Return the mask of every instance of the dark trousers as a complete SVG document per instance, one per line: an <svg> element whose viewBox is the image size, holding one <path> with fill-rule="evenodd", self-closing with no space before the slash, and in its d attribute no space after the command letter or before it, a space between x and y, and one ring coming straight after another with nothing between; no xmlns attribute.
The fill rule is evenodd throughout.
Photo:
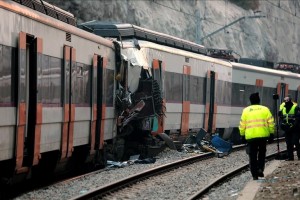
<svg viewBox="0 0 300 200"><path fill-rule="evenodd" d="M290 159L294 159L294 155L293 153L294 149L294 145L295 145L297 153L298 158L300 158L300 149L299 136L300 132L299 134L297 131L292 131L288 132L285 132L285 137L287 148L288 158Z"/></svg>
<svg viewBox="0 0 300 200"><path fill-rule="evenodd" d="M248 142L249 150L249 160L250 170L253 177L257 177L258 175L258 170L264 171L265 165L266 148L267 140L263 138L257 138L259 139L254 139Z"/></svg>

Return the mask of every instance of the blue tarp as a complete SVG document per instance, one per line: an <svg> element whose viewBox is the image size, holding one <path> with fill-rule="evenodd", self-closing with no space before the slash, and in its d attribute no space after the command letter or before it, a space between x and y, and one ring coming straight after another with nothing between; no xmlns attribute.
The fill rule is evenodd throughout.
<svg viewBox="0 0 300 200"><path fill-rule="evenodd" d="M214 147L219 151L225 153L230 152L232 149L232 145L231 143L224 140L218 136L216 135L217 136L213 136L211 142L213 147Z"/></svg>

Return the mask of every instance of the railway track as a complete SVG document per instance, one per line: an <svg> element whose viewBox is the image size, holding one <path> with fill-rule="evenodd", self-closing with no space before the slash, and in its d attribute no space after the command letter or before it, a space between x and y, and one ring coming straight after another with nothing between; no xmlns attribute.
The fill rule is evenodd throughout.
<svg viewBox="0 0 300 200"><path fill-rule="evenodd" d="M86 176L90 176L97 173L100 173L104 171L103 169L99 169L99 170L94 171L86 173L87 172L79 171L77 172L54 177L45 180L43 179L31 179L25 182L18 184L12 186L6 185L1 186L1 188L5 193L2 194L2 197L0 194L0 199L11 199L16 198L21 195L29 192L35 190L44 190L44 189L54 185L68 183L73 180L77 180L85 177Z"/></svg>
<svg viewBox="0 0 300 200"><path fill-rule="evenodd" d="M229 170L225 168L236 168L239 166L231 163L243 162L244 166L248 164L248 158L243 150L244 146L242 145L234 148L232 153L222 159L211 153L207 153L191 157L191 154L182 153L169 150L172 154L176 153L175 159L169 155L167 151L167 157L163 156L153 164L140 165L139 164L113 170L109 169L106 169L102 171L97 171L57 182L55 184L44 187L39 187L18 197L17 199L43 199L43 196L52 196L57 199L93 199L95 196L103 198L111 198L125 190L130 190L126 193L131 193L130 188L139 188L138 184L145 182L150 179L150 185L144 187L152 187L152 185L159 185L161 180L167 179L169 178L168 173L175 173L175 175L169 175L175 177L178 169L185 168L199 168L199 174L194 176L200 176L195 179L194 184L204 185L194 189L193 192L183 197L186 199L210 184L219 177L217 173L214 177L210 177L212 169L222 171L222 175ZM272 144L272 150L268 150L268 152L276 153L276 144ZM172 181L174 182L184 182L180 177ZM164 184L172 186L173 183L163 183L160 187L165 188ZM193 175L192 175L186 179L193 179ZM154 180L152 184L151 179L160 179L158 180ZM128 199L133 199L135 198L128 197ZM173 186L175 188L181 186ZM241 152L238 154L235 152ZM161 198L161 196L156 198Z"/></svg>
<svg viewBox="0 0 300 200"><path fill-rule="evenodd" d="M126 198L130 199L136 198L126 194L134 193L137 190L143 190L149 186L149 184L151 185L151 181L156 183L155 177L163 176L167 173L170 173L169 177L166 178L172 177L174 173L178 170L178 174L184 174L190 172L179 172L183 168L189 168L190 165L192 165L194 169L198 162L211 158L216 156L212 153L208 153L206 154L192 157L151 169L114 182L94 189L84 194L79 195L75 197L71 198L72 200L91 199L109 199L117 195L118 197L118 193L126 193L125 197L121 195L120 199L121 198ZM184 198L196 199L202 196L222 181L226 180L232 176L234 176L242 171L247 169L248 165L248 159L245 164L240 165L231 170L227 171L226 173L221 176L217 176L206 183L204 187L196 189L194 193ZM241 151L245 154L243 150L246 146L239 146L234 149L234 151ZM272 157L276 155L276 151L271 154L267 157ZM144 183L145 182L150 182L150 183Z"/></svg>
<svg viewBox="0 0 300 200"><path fill-rule="evenodd" d="M135 175L117 181L107 185L105 185L89 192L85 194L72 198L73 200L77 200L90 199L95 197L99 198L105 196L105 195L126 187L127 187L139 181L141 181L153 176L159 175L159 174L170 171L177 168L193 163L198 162L205 159L208 159L215 156L214 155L213 153L204 153L206 154L199 155L189 158L178 161L168 164L151 169Z"/></svg>
<svg viewBox="0 0 300 200"><path fill-rule="evenodd" d="M244 173L247 171L249 171L248 166L249 168L249 164L244 164L246 165L242 165L218 178L214 180L209 184L205 187L187 199L190 200L195 200L204 198L209 192L210 190L215 189L213 190L218 190L218 187L229 180L230 180L235 177L242 173ZM276 154L278 152L267 155L266 158L267 162L268 162L275 159L278 154ZM287 151L282 151L285 152Z"/></svg>

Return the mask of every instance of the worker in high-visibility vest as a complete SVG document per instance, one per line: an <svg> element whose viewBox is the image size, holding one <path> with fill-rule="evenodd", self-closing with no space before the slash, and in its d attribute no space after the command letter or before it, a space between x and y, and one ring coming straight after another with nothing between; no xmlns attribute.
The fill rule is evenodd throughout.
<svg viewBox="0 0 300 200"><path fill-rule="evenodd" d="M300 160L300 156L299 129L300 109L299 108L296 104L291 101L290 97L285 103L284 107L282 109L279 113L280 121L280 126L283 131L285 131L285 137L287 148L288 159L286 160L290 161L294 160L294 153L293 155L294 149L294 145L296 148L298 159L299 160Z"/></svg>
<svg viewBox="0 0 300 200"><path fill-rule="evenodd" d="M243 109L239 128L241 137L242 137L247 141L249 150L249 156L250 170L254 180L258 180L258 177L264 177L263 170L264 172L265 164L266 148L267 142L272 143L274 136L274 119L268 107L260 105L260 99L258 93L254 93L250 95L250 99L251 105Z"/></svg>
<svg viewBox="0 0 300 200"><path fill-rule="evenodd" d="M291 100L293 99L289 96L288 96L286 97L285 97L283 101L280 105L279 110L279 112L282 111L283 107L284 108L286 102L288 101L292 101L293 103L293 104L297 105L297 103Z"/></svg>

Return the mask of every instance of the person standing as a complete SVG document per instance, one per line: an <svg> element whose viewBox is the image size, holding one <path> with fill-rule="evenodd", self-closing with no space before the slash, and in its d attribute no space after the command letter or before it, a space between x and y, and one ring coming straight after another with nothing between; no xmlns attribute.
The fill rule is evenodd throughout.
<svg viewBox="0 0 300 200"><path fill-rule="evenodd" d="M285 137L287 148L287 152L288 156L287 160L290 161L294 160L294 156L293 151L294 153L294 146L296 147L297 155L298 156L298 160L300 160L300 154L299 131L299 126L300 110L297 104L293 103L291 99L288 99L285 103L285 104L281 111L279 111L279 116L281 121L280 126L283 131L285 131Z"/></svg>
<svg viewBox="0 0 300 200"><path fill-rule="evenodd" d="M286 96L281 104L280 103L279 111L282 111L284 107L286 102L291 101L293 102L293 104L297 105L297 103L292 101L292 100L291 96Z"/></svg>
<svg viewBox="0 0 300 200"><path fill-rule="evenodd" d="M245 139L248 144L249 150L249 161L250 169L253 179L254 180L258 180L258 177L264 177L265 160L266 152L266 148L267 142L272 143L274 136L274 129L275 125L274 123L274 119L268 107L260 105L260 100L259 93L254 93L250 95L250 99L251 105L243 109L241 117L239 129L241 137Z"/></svg>

